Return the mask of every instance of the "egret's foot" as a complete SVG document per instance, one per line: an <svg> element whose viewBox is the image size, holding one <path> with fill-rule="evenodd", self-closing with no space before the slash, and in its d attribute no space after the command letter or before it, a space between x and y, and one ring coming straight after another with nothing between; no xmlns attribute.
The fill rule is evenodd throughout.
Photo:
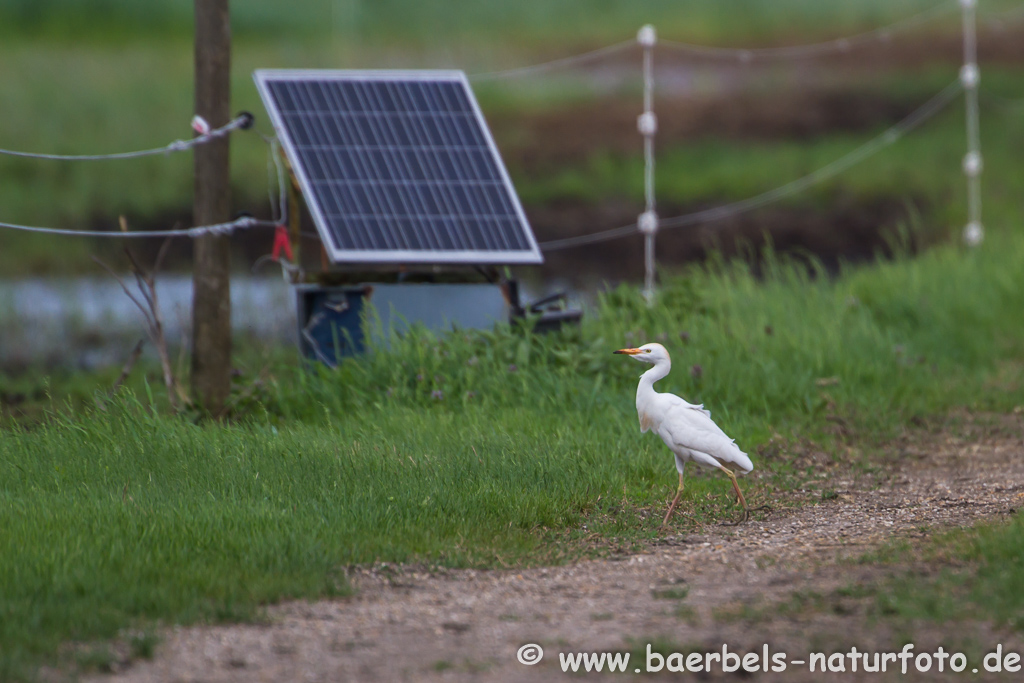
<svg viewBox="0 0 1024 683"><path fill-rule="evenodd" d="M665 527L676 506L683 491L683 476L680 472L679 479L679 485L676 493L664 518L661 526Z"/></svg>
<svg viewBox="0 0 1024 683"><path fill-rule="evenodd" d="M678 491L676 495L672 501L666 514L662 522L661 526L665 527L673 512L677 504L681 491Z"/></svg>
<svg viewBox="0 0 1024 683"><path fill-rule="evenodd" d="M727 524L722 524L725 526L735 526L747 522L749 519L749 510L747 504L740 488L739 487L735 474L729 469L724 467L720 467L721 471L728 476L734 488L738 502L743 506L743 514L740 520L736 522Z"/></svg>
<svg viewBox="0 0 1024 683"><path fill-rule="evenodd" d="M735 522L725 522L719 524L722 526L738 526L750 520L750 512L755 511L772 511L771 507L767 505L763 505L752 509L744 507L743 513L740 519Z"/></svg>
<svg viewBox="0 0 1024 683"><path fill-rule="evenodd" d="M744 507L742 515L740 519L734 522L723 522L719 524L722 526L738 526L745 523L749 520L749 510L745 507Z"/></svg>

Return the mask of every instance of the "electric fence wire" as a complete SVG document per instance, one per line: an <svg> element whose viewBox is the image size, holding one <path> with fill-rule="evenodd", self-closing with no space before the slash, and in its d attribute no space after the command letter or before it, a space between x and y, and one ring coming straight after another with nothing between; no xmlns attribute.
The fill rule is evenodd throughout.
<svg viewBox="0 0 1024 683"><path fill-rule="evenodd" d="M71 229L65 229L31 226L0 222L0 229L7 229L33 233L78 237L113 238L159 238L182 237L195 238L206 235L230 235L237 230L261 227L270 228L277 228L278 222L262 220L247 216L243 216L232 221L183 229L162 230L154 231L94 231Z"/></svg>
<svg viewBox="0 0 1024 683"><path fill-rule="evenodd" d="M833 177L884 147L890 145L945 106L962 89L958 80L901 122L867 144L817 171L778 188L739 202L673 218L659 220L659 229L711 221L755 209ZM894 34L926 23L953 9L958 3L946 2L886 26L863 33L814 44L772 48L721 48L661 40L663 46L711 54L753 59L762 56L776 58L797 58L829 51L844 50L855 44L878 39L886 40ZM236 230L257 227L276 227L280 222L243 217L229 222L177 230L121 232L47 228L0 222L0 228L30 232L69 236L111 238L197 237L206 234L230 234ZM127 159L185 151L250 125L253 119L247 114L237 117L224 126L188 140L177 140L161 148L110 154L84 155L41 154L0 149L0 155L51 160L80 161ZM468 77L475 81L515 78L573 66L633 48L636 42L632 39L587 52L538 64L507 70L473 74ZM586 235L549 241L538 245L546 252L614 239L637 231L636 223L614 229ZM272 147L271 155L277 171L280 196L274 213L285 219L285 186L280 160L275 149L276 140L264 137ZM1024 14L1023 4L990 18L1005 21L1015 19Z"/></svg>
<svg viewBox="0 0 1024 683"><path fill-rule="evenodd" d="M744 62L760 59L772 59L777 60L810 58L833 52L844 52L869 42L888 42L896 35L919 27L944 16L953 14L958 4L956 0L948 0L939 4L893 23L860 33L811 44L761 48L717 47L663 39L659 41L662 46L701 56L722 59L737 59ZM627 40L594 50L524 67L472 74L467 77L472 81L480 81L517 78L575 66L602 58L635 47L635 40ZM1023 4L991 17L991 21L1007 21L1024 12Z"/></svg>
<svg viewBox="0 0 1024 683"><path fill-rule="evenodd" d="M980 17L987 25L992 26L1000 27L1008 23L1014 23L1023 18L1024 18L1024 2L1014 7L991 15Z"/></svg>
<svg viewBox="0 0 1024 683"><path fill-rule="evenodd" d="M881 150L893 144L950 104L962 92L963 86L958 78L902 120L871 140L840 158L808 174L776 188L743 200L675 217L659 219L659 230L675 228L701 223L709 223L754 210L783 199L836 176ZM638 231L637 223L596 233L547 241L538 244L542 251L549 252L611 240L633 234Z"/></svg>
<svg viewBox="0 0 1024 683"><path fill-rule="evenodd" d="M860 33L811 44L758 48L723 47L695 44L682 41L658 40L661 46L701 56L720 59L737 59L744 62L762 59L777 60L810 58L829 53L844 52L868 43L877 42L887 43L898 34L904 33L954 13L958 6L957 0L949 0L890 24ZM602 58L635 47L635 40L626 40L605 47L582 53L528 66L467 75L471 81L481 81L517 78L575 66ZM1011 22L1024 17L1024 2L1009 9L985 17L986 21L995 24Z"/></svg>
<svg viewBox="0 0 1024 683"><path fill-rule="evenodd" d="M251 114L242 114L223 126L188 140L176 140L162 147L144 150L107 154L85 155L65 155L25 152L0 149L0 155L37 159L65 161L98 161L130 159L186 151L224 136L239 128L248 128L253 120Z"/></svg>
<svg viewBox="0 0 1024 683"><path fill-rule="evenodd" d="M878 42L888 42L896 34L911 30L952 13L957 8L957 3L947 1L886 26L880 27L861 33L820 42L800 45L758 48L742 48L710 46L662 39L661 44L668 48L702 57L718 59L736 59L745 62L763 59L770 60L789 60L813 58L828 53L845 52L864 44Z"/></svg>
<svg viewBox="0 0 1024 683"><path fill-rule="evenodd" d="M481 81L505 79L509 79L528 76L553 70L568 68L599 59L635 47L635 40L631 39L587 52L533 65L505 70L471 74L467 76L470 81Z"/></svg>
<svg viewBox="0 0 1024 683"><path fill-rule="evenodd" d="M984 105L1000 112L1013 114L1024 111L1024 98L1012 98L1002 95L990 92L979 92L981 101Z"/></svg>

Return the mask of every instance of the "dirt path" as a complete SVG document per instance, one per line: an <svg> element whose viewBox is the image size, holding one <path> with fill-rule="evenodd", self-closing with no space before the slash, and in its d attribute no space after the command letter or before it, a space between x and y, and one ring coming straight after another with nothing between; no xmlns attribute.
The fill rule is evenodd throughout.
<svg viewBox="0 0 1024 683"><path fill-rule="evenodd" d="M851 644L884 651L900 648L899 636L844 605L836 590L881 577L888 569L865 563L842 562L899 535L916 542L936 529L965 526L1010 513L1024 502L1024 415L988 419L937 434L902 438L876 457L886 473L879 485L866 489L863 478L832 481L837 496L817 505L736 528L707 528L704 533L666 537L662 545L620 560L589 561L569 566L515 571L455 571L428 573L406 568L381 566L358 571L351 577L359 593L354 598L330 602L289 604L271 608L269 625L177 628L166 633L153 661L139 662L105 681L531 681L563 678L557 654L578 651L633 651L630 669L643 665L645 643L660 643L669 650L710 650L759 651L766 642L774 652L847 651ZM983 644L1016 641L981 624L950 627L923 625L913 631L918 650L970 635ZM794 593L823 596L834 602L828 609L803 612L773 608L791 603ZM538 666L525 666L516 661L517 650L525 643L541 644L547 655ZM763 674L763 680L820 680L795 667L783 674Z"/></svg>

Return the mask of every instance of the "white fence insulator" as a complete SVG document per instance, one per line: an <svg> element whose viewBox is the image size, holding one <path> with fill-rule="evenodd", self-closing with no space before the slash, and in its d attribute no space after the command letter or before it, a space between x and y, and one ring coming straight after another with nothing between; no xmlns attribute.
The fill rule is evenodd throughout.
<svg viewBox="0 0 1024 683"><path fill-rule="evenodd" d="M654 136L657 131L657 120L656 115L652 112L645 112L638 117L638 130L642 136Z"/></svg>
<svg viewBox="0 0 1024 683"><path fill-rule="evenodd" d="M963 162L963 168L965 175L971 178L979 176L983 169L983 161L981 155L976 152L968 152L965 156Z"/></svg>
<svg viewBox="0 0 1024 683"><path fill-rule="evenodd" d="M962 11L963 43L964 62L960 72L960 78L964 91L966 114L967 152L963 162L963 169L967 179L968 221L963 233L963 240L969 246L976 246L984 239L984 229L982 221L981 186L982 159L980 145L978 91L980 76L977 57L976 0L960 0Z"/></svg>
<svg viewBox="0 0 1024 683"><path fill-rule="evenodd" d="M653 211L646 211L638 217L637 227L640 233L646 235L652 235L656 233L658 228L658 215Z"/></svg>
<svg viewBox="0 0 1024 683"><path fill-rule="evenodd" d="M644 111L638 118L638 129L644 140L645 179L645 211L638 219L638 225L644 238L644 252L645 274L644 296L649 304L653 303L655 291L656 271L655 236L658 226L657 215L655 211L655 196L654 173L655 169L654 148L654 137L657 131L657 120L653 110L653 95L655 85L653 67L653 51L658 39L653 25L645 25L638 31L637 40L643 50L643 99Z"/></svg>

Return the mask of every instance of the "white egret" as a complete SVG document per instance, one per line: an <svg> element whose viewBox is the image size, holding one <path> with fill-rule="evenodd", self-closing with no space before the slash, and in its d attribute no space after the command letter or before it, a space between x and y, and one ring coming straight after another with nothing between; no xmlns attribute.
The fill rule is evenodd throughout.
<svg viewBox="0 0 1024 683"><path fill-rule="evenodd" d="M730 479L743 509L743 516L737 524L744 522L749 518L749 509L736 479L736 471L745 474L752 471L753 465L749 457L736 446L735 441L726 435L711 419L710 412L701 405L689 403L674 394L657 392L653 384L668 375L671 368L671 359L665 347L655 342L638 347L617 350L613 353L629 355L637 360L654 366L641 375L636 396L636 406L642 434L653 429L674 454L679 477L678 488L662 524L667 523L684 488L684 465L690 460L704 467L720 469Z"/></svg>

